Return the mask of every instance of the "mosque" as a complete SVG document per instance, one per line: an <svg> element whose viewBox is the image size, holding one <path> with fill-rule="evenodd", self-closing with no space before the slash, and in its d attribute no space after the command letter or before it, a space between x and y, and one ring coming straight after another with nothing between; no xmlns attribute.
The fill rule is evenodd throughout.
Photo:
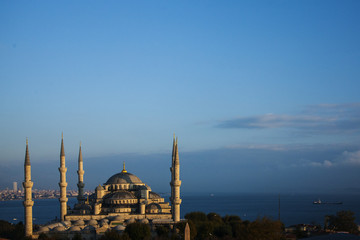
<svg viewBox="0 0 360 240"><path fill-rule="evenodd" d="M32 196L31 166L28 145L28 140L26 140L26 148L24 170L24 180L23 185L25 192L24 206L25 212L25 235L36 238L42 233L49 234L65 235L71 237L77 233L81 233L82 237L86 239L97 239L108 230L113 229L120 231L124 230L126 225L137 221L142 223L149 224L153 227L159 225L166 225L171 226L180 221L180 188L181 184L180 177L180 169L178 147L178 142L174 134L172 153L172 161L170 169L171 175L171 182L170 180L171 191L170 204L163 199L160 195L152 191L150 187L141 181L139 177L128 172L125 168L125 162L121 172L113 175L102 185L97 186L94 194L87 198L84 197L84 174L81 144L79 148L78 167L78 193L77 202L72 209L67 205L68 199L66 193L67 184L66 179L65 151L62 135L60 155L60 180L59 184L60 190L60 221L43 226L37 231L33 232L32 215L32 207L34 203Z"/></svg>

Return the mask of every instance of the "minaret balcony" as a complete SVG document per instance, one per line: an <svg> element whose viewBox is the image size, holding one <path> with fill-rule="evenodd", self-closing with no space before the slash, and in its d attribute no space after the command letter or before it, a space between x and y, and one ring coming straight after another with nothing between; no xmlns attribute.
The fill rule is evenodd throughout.
<svg viewBox="0 0 360 240"><path fill-rule="evenodd" d="M26 188L32 188L33 186L33 182L31 181L25 181L27 182L23 182L23 187Z"/></svg>
<svg viewBox="0 0 360 240"><path fill-rule="evenodd" d="M68 200L68 198L64 197L63 198L59 198L59 201L62 202L67 202Z"/></svg>
<svg viewBox="0 0 360 240"><path fill-rule="evenodd" d="M181 180L175 180L173 184L173 186L178 187L182 186L181 185Z"/></svg>
<svg viewBox="0 0 360 240"><path fill-rule="evenodd" d="M59 182L59 186L62 187L67 187L68 183L67 185L67 182Z"/></svg>
<svg viewBox="0 0 360 240"><path fill-rule="evenodd" d="M25 200L23 203L24 207L32 207L34 205L34 201L30 200Z"/></svg>
<svg viewBox="0 0 360 240"><path fill-rule="evenodd" d="M66 173L67 172L67 168L65 167L60 167L57 169L61 172L65 172Z"/></svg>

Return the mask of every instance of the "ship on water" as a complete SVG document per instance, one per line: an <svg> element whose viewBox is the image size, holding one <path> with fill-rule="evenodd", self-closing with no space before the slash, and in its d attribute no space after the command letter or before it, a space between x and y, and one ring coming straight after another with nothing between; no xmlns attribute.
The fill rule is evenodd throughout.
<svg viewBox="0 0 360 240"><path fill-rule="evenodd" d="M343 202L339 201L329 202L321 201L319 198L318 200L313 202L313 204L338 204L336 205L340 204L343 204Z"/></svg>

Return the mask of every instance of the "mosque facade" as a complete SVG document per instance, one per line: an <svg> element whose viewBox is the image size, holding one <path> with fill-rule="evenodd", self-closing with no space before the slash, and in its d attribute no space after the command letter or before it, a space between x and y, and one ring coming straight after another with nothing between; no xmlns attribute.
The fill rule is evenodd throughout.
<svg viewBox="0 0 360 240"><path fill-rule="evenodd" d="M60 168L59 166L60 180L59 184L60 190L60 221L43 226L37 232L33 233L32 220L32 210L33 202L31 198L31 194L33 182L31 180L31 169L28 145L28 141L26 141L26 149L24 171L24 181L23 185L25 190L24 209L25 207L25 232L26 236L38 237L40 233L51 234L64 234L70 236L81 231L82 236L88 239L96 239L109 229L113 229L121 231L125 229L126 225L137 221L154 226L159 225L172 225L180 221L180 207L181 203L180 194L180 168L177 138L174 137L173 142L172 157L170 170L171 174L171 179L170 183L171 189L170 203L155 192L145 183L140 180L140 178L126 170L124 161L122 171L113 175L102 185L98 185L95 190L95 193L87 198L84 197L84 174L82 153L80 142L77 173L78 175L78 193L77 202L72 209L67 205L68 199L66 195L67 184L66 179L65 151L62 135L60 155Z"/></svg>

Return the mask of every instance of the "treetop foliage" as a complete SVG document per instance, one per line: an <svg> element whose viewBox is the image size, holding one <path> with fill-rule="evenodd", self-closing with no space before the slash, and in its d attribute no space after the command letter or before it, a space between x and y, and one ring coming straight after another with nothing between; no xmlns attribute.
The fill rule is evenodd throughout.
<svg viewBox="0 0 360 240"><path fill-rule="evenodd" d="M192 212L185 215L185 217L188 221L191 231L191 240L218 239L263 240L277 240L281 239L283 231L283 224L279 221L275 221L265 217L252 222L248 221L242 221L240 217L235 215L227 215L222 218L219 214L213 213L206 214L201 212ZM184 223L179 225L180 232L183 231Z"/></svg>
<svg viewBox="0 0 360 240"><path fill-rule="evenodd" d="M335 231L345 231L351 233L358 233L358 227L356 223L355 222L355 217L354 212L350 211L340 211L335 214L337 215L331 215L326 217L328 222L328 228Z"/></svg>

